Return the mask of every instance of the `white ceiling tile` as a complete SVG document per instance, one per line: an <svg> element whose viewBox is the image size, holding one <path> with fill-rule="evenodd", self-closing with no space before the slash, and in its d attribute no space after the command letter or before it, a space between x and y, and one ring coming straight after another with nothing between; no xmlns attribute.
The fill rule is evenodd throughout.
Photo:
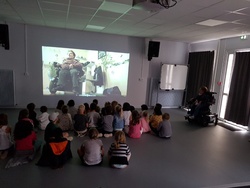
<svg viewBox="0 0 250 188"><path fill-rule="evenodd" d="M152 18L147 18L149 19L146 19L142 22L146 23L158 25L164 24L165 22L165 20L156 19Z"/></svg>
<svg viewBox="0 0 250 188"><path fill-rule="evenodd" d="M246 17L245 15L232 13L227 13L225 14L214 18L214 19L226 21L232 22L243 19Z"/></svg>
<svg viewBox="0 0 250 188"><path fill-rule="evenodd" d="M237 12L242 14L250 16L250 4L249 7L248 7L241 9L238 11ZM250 3L250 2L249 1L249 3Z"/></svg>
<svg viewBox="0 0 250 188"><path fill-rule="evenodd" d="M38 0L38 2L39 2L43 3L41 2L52 3L63 4L67 4L68 5L70 0Z"/></svg>
<svg viewBox="0 0 250 188"><path fill-rule="evenodd" d="M97 0L70 0L71 4L69 5L73 6L77 6L89 8L93 8L97 9L102 5L103 1Z"/></svg>
<svg viewBox="0 0 250 188"><path fill-rule="evenodd" d="M78 24L80 22L87 22L93 17L88 15L73 14L69 14L68 18L67 19L68 22L77 23Z"/></svg>
<svg viewBox="0 0 250 188"><path fill-rule="evenodd" d="M107 1L117 3L124 4L132 6L132 0L105 0Z"/></svg>
<svg viewBox="0 0 250 188"><path fill-rule="evenodd" d="M94 15L97 11L96 9L92 8L81 7L75 6L70 6L69 13L71 14L75 14L90 15Z"/></svg>
<svg viewBox="0 0 250 188"><path fill-rule="evenodd" d="M88 23L82 24L72 23L68 22L65 27L69 29L72 29L73 28L77 30L83 30L83 29L86 25Z"/></svg>
<svg viewBox="0 0 250 188"><path fill-rule="evenodd" d="M105 27L113 22L115 19L108 18L98 17L94 17L89 23L90 25L94 25L103 26Z"/></svg>
<svg viewBox="0 0 250 188"><path fill-rule="evenodd" d="M138 28L149 29L157 26L159 25L153 24L152 24L140 22L141 23L136 24L134 27Z"/></svg>
<svg viewBox="0 0 250 188"><path fill-rule="evenodd" d="M52 22L54 21L58 22L59 21L66 21L67 15L67 13L65 12L54 11L48 10L44 10L43 13L44 17L46 21L52 21Z"/></svg>
<svg viewBox="0 0 250 188"><path fill-rule="evenodd" d="M49 3L45 2L41 2L40 4L42 9L52 10L65 11L65 13L68 9L68 5L64 4Z"/></svg>
<svg viewBox="0 0 250 188"><path fill-rule="evenodd" d="M132 36L147 37L164 37L170 40L190 41L205 40L232 35L240 34L244 32L250 32L250 0L178 0L177 5L169 9L164 9L159 12L150 12L143 10L137 10L132 7L133 0L7 0L0 0L0 21L5 22L12 22L29 24L65 28L70 29L83 30L88 25L100 26L105 28L98 32ZM214 19L228 22L229 23L213 27L199 26L194 24L208 19ZM42 13L39 6L39 5L42 7Z"/></svg>

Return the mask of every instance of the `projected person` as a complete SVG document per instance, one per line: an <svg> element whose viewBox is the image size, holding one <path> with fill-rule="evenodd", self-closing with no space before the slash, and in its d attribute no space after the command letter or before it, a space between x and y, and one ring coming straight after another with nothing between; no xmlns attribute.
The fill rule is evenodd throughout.
<svg viewBox="0 0 250 188"><path fill-rule="evenodd" d="M86 79L86 80L91 82L93 84L93 88L92 92L95 93L96 93L97 89L96 90L96 86L99 86L100 87L104 85L103 75L102 66L101 68L101 63L100 61L96 61L94 66L95 66L94 72L93 79Z"/></svg>
<svg viewBox="0 0 250 188"><path fill-rule="evenodd" d="M75 60L76 53L75 55L74 51L70 50L68 56L68 58L64 59L62 64L60 65L61 67L61 71L60 69L59 76L57 85L58 86L54 88L55 92L59 90L64 90L68 79L72 79L73 91L75 94L79 94L79 79L78 81L79 76L79 72L82 70L83 64L81 63L76 59Z"/></svg>

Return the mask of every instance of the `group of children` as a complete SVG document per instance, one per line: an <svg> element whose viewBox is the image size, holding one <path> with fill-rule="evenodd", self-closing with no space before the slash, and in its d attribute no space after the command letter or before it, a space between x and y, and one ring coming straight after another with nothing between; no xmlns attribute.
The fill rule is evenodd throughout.
<svg viewBox="0 0 250 188"><path fill-rule="evenodd" d="M102 110L98 105L96 98L89 106L87 103L76 108L73 100L70 100L66 106L63 100L58 101L57 109L52 113L48 114L46 105L40 108L41 114L36 118L35 106L32 102L28 109L24 109L20 111L18 121L15 126L14 132L15 152L14 158L9 161L6 166L9 167L21 164L16 158L22 156L22 161L28 162L32 160L37 150L41 147L42 141L38 140L34 131L34 127L38 127L44 131L44 139L45 143L42 150L42 154L37 164L41 166L49 166L53 168L60 168L68 159L72 158L70 146L73 137L69 136L69 131L73 130L79 138L88 133L89 139L85 141L77 151L78 154L83 164L89 166L102 164L104 152L102 141L98 138L103 137L112 137L114 133L114 141L109 148L108 153L110 166L117 168L125 168L128 164L131 154L129 147L126 143L126 136L133 138L140 138L143 133L153 133L160 137L166 138L170 138L172 134L172 128L169 120L170 116L166 113L162 114L160 103L155 105L153 114L149 116L147 105L141 105L141 113L125 101L122 107L117 101L110 102L106 102ZM13 146L11 139L11 130L8 125L7 116L4 114L0 114L0 154L1 159L6 158L8 153Z"/></svg>

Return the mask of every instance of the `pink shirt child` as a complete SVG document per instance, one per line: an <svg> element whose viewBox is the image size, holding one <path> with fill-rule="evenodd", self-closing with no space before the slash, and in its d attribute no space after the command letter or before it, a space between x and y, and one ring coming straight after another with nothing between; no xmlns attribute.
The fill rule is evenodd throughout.
<svg viewBox="0 0 250 188"><path fill-rule="evenodd" d="M152 131L151 130L149 124L148 112L149 111L145 110L143 111L142 111L140 120L142 124L143 131L144 133Z"/></svg>
<svg viewBox="0 0 250 188"><path fill-rule="evenodd" d="M144 117L140 118L140 119L143 131L143 133L146 133L151 131L149 124L146 118Z"/></svg>
<svg viewBox="0 0 250 188"><path fill-rule="evenodd" d="M139 121L139 123L135 125L130 124L129 127L129 132L128 133L129 137L134 138L140 138L141 137L142 127L141 121Z"/></svg>

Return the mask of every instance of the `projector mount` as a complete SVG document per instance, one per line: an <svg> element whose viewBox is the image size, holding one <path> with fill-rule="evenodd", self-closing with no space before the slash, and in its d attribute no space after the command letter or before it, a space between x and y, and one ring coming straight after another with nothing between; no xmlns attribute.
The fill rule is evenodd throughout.
<svg viewBox="0 0 250 188"><path fill-rule="evenodd" d="M167 9L173 7L177 4L177 0L151 0L152 3L154 3L158 4Z"/></svg>

